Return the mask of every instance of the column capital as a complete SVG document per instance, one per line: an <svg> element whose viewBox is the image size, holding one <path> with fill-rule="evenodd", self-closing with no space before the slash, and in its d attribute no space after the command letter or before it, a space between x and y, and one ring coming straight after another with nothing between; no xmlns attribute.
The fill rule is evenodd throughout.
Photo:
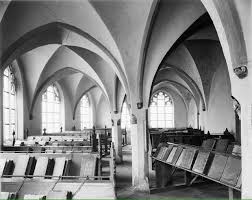
<svg viewBox="0 0 252 200"><path fill-rule="evenodd" d="M111 115L111 120L112 118L115 122L116 121L121 118L121 113L115 113L117 114L113 113Z"/></svg>
<svg viewBox="0 0 252 200"><path fill-rule="evenodd" d="M143 107L143 102L138 102L137 104L137 108L140 109L144 108Z"/></svg>
<svg viewBox="0 0 252 200"><path fill-rule="evenodd" d="M246 64L242 64L244 65L240 65L233 68L235 69L233 69L234 73L238 76L238 78L242 79L246 77L247 77L248 73L248 69Z"/></svg>
<svg viewBox="0 0 252 200"><path fill-rule="evenodd" d="M117 114L112 113L111 116L112 127L113 126L120 126L121 124L121 113L117 113Z"/></svg>

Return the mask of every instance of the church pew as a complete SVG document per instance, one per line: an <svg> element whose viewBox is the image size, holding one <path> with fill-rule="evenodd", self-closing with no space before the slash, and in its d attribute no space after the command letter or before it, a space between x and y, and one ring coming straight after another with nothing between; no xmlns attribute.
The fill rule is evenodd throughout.
<svg viewBox="0 0 252 200"><path fill-rule="evenodd" d="M190 147L186 145L171 144L173 149L170 151L167 147L161 148L154 159L156 160L158 166L158 170L160 170L160 166L166 166L167 170L165 175L165 171L160 177L160 172L156 171L157 180L162 183L166 179L161 187L165 187L169 183L172 181L172 176L175 171L171 171L172 168L177 169L183 170L185 171L185 185L191 185L195 181L197 177L202 177L216 182L226 186L230 189L228 190L231 191L234 189L240 191L241 189L241 161L240 157L235 156L212 151L208 151L204 149L195 147ZM179 147L184 149L180 153L180 155L176 162L172 162L176 152ZM168 157L165 161L165 157L159 155L166 155L163 153L164 149L170 152ZM190 177L194 174L194 179ZM232 191L230 192L230 196L232 196ZM171 166L170 169L167 165ZM186 176L191 175L188 178ZM166 178L169 177L169 180Z"/></svg>
<svg viewBox="0 0 252 200"><path fill-rule="evenodd" d="M104 194L104 198L115 199L114 183L114 179L110 177L103 177L95 176L95 174L89 173L90 177L84 176L88 174L82 174L79 169L79 174L75 172L75 176L62 176L59 180L54 180L54 176L52 179L45 179L41 177L29 179L19 180L21 179L9 180L3 179L1 183L2 185L2 189L7 192L15 192L18 194L18 198L23 198L28 197L25 195L40 195L50 197L59 197L57 195L64 195L60 198L63 198L65 194L69 192L74 192L73 193L78 191L76 199L82 199L97 198L97 194L101 199ZM76 161L76 160L80 161L84 154L72 154L71 158ZM75 165L71 170L76 171L76 162ZM59 159L59 163L64 163L63 159ZM82 171L91 173L90 171L82 169ZM33 153L29 155L40 156ZM59 191L59 193L56 194L55 195L55 191ZM61 157L56 157L56 159L63 158ZM112 154L111 159L115 160L114 159ZM13 157L18 155L17 154L13 155ZM62 172L62 167L60 168L61 172ZM110 178L108 180L102 180ZM45 153L41 155L46 155ZM87 154L88 157L91 156ZM7 155L5 156L12 157ZM114 152L113 150L110 152ZM4 155L9 153L5 153Z"/></svg>
<svg viewBox="0 0 252 200"><path fill-rule="evenodd" d="M15 163L18 157L26 155L36 158L37 162L33 174L40 176L46 175L45 174L46 169L47 171L47 166L44 166L48 163L49 159L54 159L56 164L53 168L57 167L59 166L59 171L63 171L57 163L60 159L61 157L65 159L65 163L71 163L71 169L68 169L69 170L69 174L67 175L74 176L80 176L81 162L83 158L87 158L91 159L94 165L94 167L95 171L91 171L94 173L88 175L93 176L98 174L98 167L99 163L100 163L98 154L92 153L93 154L85 153L34 153L17 153L19 154L13 153L0 153L2 159L6 159L7 158L10 160L14 160L14 164ZM64 174L67 169L66 169L63 170ZM13 175L13 173L9 173L8 175ZM27 173L24 175L32 175ZM53 171L51 171L51 176L53 173ZM43 166L43 171L41 166ZM66 167L70 167L68 166L66 165Z"/></svg>
<svg viewBox="0 0 252 200"><path fill-rule="evenodd" d="M10 146L6 146L2 149L6 152L17 152L15 153L24 152L37 152L41 153L45 152L50 153L60 152L64 153L69 152L76 152L91 153L92 151L92 147L90 146L51 146L47 145L49 146L24 146L16 147Z"/></svg>
<svg viewBox="0 0 252 200"><path fill-rule="evenodd" d="M28 152L32 151L39 152L53 152L60 151L64 152L68 151L91 152L95 152L99 151L101 156L108 155L111 142L111 129L104 128L106 129L92 129L92 135L89 139L83 138L83 134L72 134L74 133L68 134L60 135L60 133L55 133L39 136L29 136L27 140L22 141L18 141L14 146L10 145L4 145L3 150L6 151L11 151L15 152L22 151Z"/></svg>
<svg viewBox="0 0 252 200"><path fill-rule="evenodd" d="M115 188L113 183L109 180L94 180L82 179L84 180L76 179L66 179L64 180L58 180L60 181L52 180L45 180L41 181L35 180L25 180L22 182L12 182L12 184L16 184L15 193L18 199L30 199L32 196L35 197L34 195L39 196L44 196L48 199L69 199L70 196L73 199L116 199ZM4 192L7 194L3 195L6 197L10 192ZM3 190L10 190L6 188L8 187L4 187Z"/></svg>

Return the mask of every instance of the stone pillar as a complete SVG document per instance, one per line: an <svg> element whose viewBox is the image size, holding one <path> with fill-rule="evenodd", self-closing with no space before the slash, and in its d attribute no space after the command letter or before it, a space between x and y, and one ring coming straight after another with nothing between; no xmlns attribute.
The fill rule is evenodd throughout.
<svg viewBox="0 0 252 200"><path fill-rule="evenodd" d="M121 127L121 123L120 114L116 114L113 116L112 123L112 141L114 144L115 151L116 155L116 163L121 163L122 161L122 138Z"/></svg>
<svg viewBox="0 0 252 200"><path fill-rule="evenodd" d="M251 38L252 30L252 16L251 14L249 19L248 17L247 24L248 32L244 32L244 35L248 33L246 42L247 48L247 61L237 66L234 70L235 74L240 78L237 82L239 82L238 86L235 90L237 94L233 94L236 99L237 97L241 107L241 141L242 163L242 199L252 199L252 172L251 168L252 158L252 36ZM250 3L250 11L252 8L252 3ZM232 88L234 87L232 84Z"/></svg>
<svg viewBox="0 0 252 200"><path fill-rule="evenodd" d="M1 107L0 112L0 150L2 150L3 144L3 71L1 66L0 69L0 109Z"/></svg>
<svg viewBox="0 0 252 200"><path fill-rule="evenodd" d="M131 133L132 155L132 184L135 188L136 190L141 191L149 191L148 174L148 153L146 131L146 122L147 110L145 109L138 109L140 110L136 110L134 114L132 114L131 119Z"/></svg>
<svg viewBox="0 0 252 200"><path fill-rule="evenodd" d="M252 75L251 71L252 67L252 63L248 62L247 64L236 67L234 71L239 78L235 78L232 85L234 97L239 101L241 109L240 115L241 121L241 136L242 168L242 199L252 199L252 192L251 188L252 182L252 172L251 168L252 154L252 97L251 93L252 89Z"/></svg>
<svg viewBox="0 0 252 200"><path fill-rule="evenodd" d="M252 171L250 165L251 167L252 157L252 101L251 99L248 101L242 101L241 106L241 132L242 162L242 199L251 199L252 197L252 192L251 188L252 182Z"/></svg>

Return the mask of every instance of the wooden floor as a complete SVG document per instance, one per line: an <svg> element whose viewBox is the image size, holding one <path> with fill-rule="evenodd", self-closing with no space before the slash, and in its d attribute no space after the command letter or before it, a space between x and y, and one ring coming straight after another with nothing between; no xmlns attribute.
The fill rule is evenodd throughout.
<svg viewBox="0 0 252 200"><path fill-rule="evenodd" d="M132 183L131 174L132 169L131 166L132 162L131 157L131 150L130 146L125 146L123 149L123 163L118 165L116 169L116 191L118 199L158 199L163 198L161 199L180 198L200 198L217 199L221 198L228 199L228 190L226 187L216 183L211 182L203 184L196 184L192 186L188 187L176 188L170 188L164 191L153 194L151 194L148 192L145 193L135 192L131 184ZM151 169L150 174L150 187L155 187L155 173ZM235 198L240 198L240 192L235 192ZM179 173L177 176L179 177Z"/></svg>

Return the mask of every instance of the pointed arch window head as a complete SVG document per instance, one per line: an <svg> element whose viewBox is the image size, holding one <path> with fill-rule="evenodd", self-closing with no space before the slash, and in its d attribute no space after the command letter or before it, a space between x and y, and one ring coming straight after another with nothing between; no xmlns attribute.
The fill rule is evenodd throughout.
<svg viewBox="0 0 252 200"><path fill-rule="evenodd" d="M85 95L81 98L80 103L80 114L81 130L82 130L86 128L92 128L92 110L91 108L89 99L87 95Z"/></svg>
<svg viewBox="0 0 252 200"><path fill-rule="evenodd" d="M151 100L149 112L150 116L150 127L153 128L173 128L174 126L174 106L173 102L171 98L167 93L163 91L159 91L158 93L154 94Z"/></svg>
<svg viewBox="0 0 252 200"><path fill-rule="evenodd" d="M59 91L55 84L53 84L48 87L42 96L42 133L45 128L47 133L60 132L60 129L62 125L61 120L61 110L60 108L61 104L61 100L60 96Z"/></svg>
<svg viewBox="0 0 252 200"><path fill-rule="evenodd" d="M12 139L13 136L12 135L14 131L16 131L17 114L16 111L16 84L14 84L15 77L12 69L11 66L9 66L4 70L3 79L3 135L4 141L11 139Z"/></svg>

